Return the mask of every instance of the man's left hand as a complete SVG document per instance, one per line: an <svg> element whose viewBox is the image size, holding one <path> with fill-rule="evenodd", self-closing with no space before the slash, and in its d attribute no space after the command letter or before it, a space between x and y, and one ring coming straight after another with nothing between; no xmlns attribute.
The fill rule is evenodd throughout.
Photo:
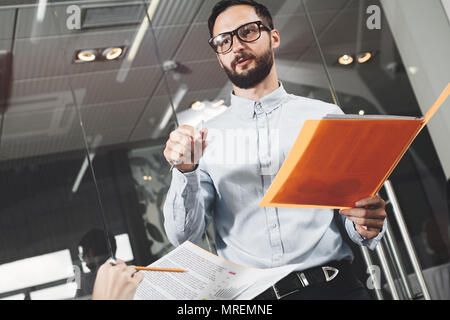
<svg viewBox="0 0 450 320"><path fill-rule="evenodd" d="M383 226L384 221L386 217L385 205L385 201L381 197L377 196L370 197L360 200L355 203L355 208L347 209L342 209L338 212L345 216L350 220L354 222L357 232L363 237L370 239L375 238L380 232Z"/></svg>

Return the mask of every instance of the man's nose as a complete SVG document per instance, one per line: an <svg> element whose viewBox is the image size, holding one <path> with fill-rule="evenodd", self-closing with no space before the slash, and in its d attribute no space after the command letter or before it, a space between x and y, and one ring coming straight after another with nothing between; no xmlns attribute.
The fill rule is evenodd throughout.
<svg viewBox="0 0 450 320"><path fill-rule="evenodd" d="M232 51L234 52L238 52L243 50L244 46L244 42L240 40L238 36L236 34L234 35L233 36L232 47Z"/></svg>

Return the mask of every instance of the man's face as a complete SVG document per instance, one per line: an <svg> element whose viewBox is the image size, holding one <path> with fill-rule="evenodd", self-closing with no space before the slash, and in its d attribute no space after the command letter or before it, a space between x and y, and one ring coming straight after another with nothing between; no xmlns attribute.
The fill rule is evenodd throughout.
<svg viewBox="0 0 450 320"><path fill-rule="evenodd" d="M239 88L246 89L254 87L265 79L273 68L273 48L279 45L277 41L272 45L272 33L261 26L261 37L256 41L249 43L241 41L235 35L233 39L233 46L231 50L224 54L218 54L219 62L224 69L231 82ZM262 20L256 13L253 7L245 5L237 5L229 8L218 16L214 25L213 34L215 36L221 33L232 31L241 26L247 23ZM275 29L273 32L277 35L277 31Z"/></svg>

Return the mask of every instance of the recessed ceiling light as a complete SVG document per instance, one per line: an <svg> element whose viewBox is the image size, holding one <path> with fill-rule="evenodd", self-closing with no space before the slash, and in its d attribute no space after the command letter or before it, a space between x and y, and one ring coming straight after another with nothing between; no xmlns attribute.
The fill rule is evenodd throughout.
<svg viewBox="0 0 450 320"><path fill-rule="evenodd" d="M197 111L201 110L205 108L205 104L203 102L197 101L195 102L191 105L191 107L192 109Z"/></svg>
<svg viewBox="0 0 450 320"><path fill-rule="evenodd" d="M216 102L212 105L214 107L218 107L224 105L225 101L226 100L222 99Z"/></svg>
<svg viewBox="0 0 450 320"><path fill-rule="evenodd" d="M372 58L372 53L368 52L363 52L365 53L360 53L357 58L357 59L360 64L364 63L368 61Z"/></svg>
<svg viewBox="0 0 450 320"><path fill-rule="evenodd" d="M117 48L109 48L103 51L103 56L108 60L112 60L116 59L122 55L123 49L119 47L115 47Z"/></svg>
<svg viewBox="0 0 450 320"><path fill-rule="evenodd" d="M82 50L84 51L80 51L77 55L78 60L85 62L91 62L95 60L96 58L96 52L93 50Z"/></svg>
<svg viewBox="0 0 450 320"><path fill-rule="evenodd" d="M348 65L352 63L353 63L354 60L352 56L346 54L344 55L340 57L339 56L338 62L342 65Z"/></svg>

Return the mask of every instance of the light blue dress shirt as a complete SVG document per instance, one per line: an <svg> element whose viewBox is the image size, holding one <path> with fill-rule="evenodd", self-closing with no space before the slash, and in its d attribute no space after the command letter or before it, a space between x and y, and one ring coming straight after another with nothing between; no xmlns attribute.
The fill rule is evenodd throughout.
<svg viewBox="0 0 450 320"><path fill-rule="evenodd" d="M344 242L333 217L333 209L318 209L259 207L259 203L265 194L294 143L305 120L310 119L319 119L328 114L342 114L341 109L335 105L320 101L288 94L280 82L280 87L257 102L231 94L231 106L219 116L205 123L208 133L208 145L196 171L183 173L176 169L173 170L171 183L164 206L165 228L169 240L175 247L188 240L195 243L200 240L208 224L213 218L216 235L217 252L221 256L236 263L257 268L271 268L291 264L298 264L296 270L302 270L336 260L353 260L351 249ZM385 231L385 226L376 238L369 240L359 236L352 222L341 215L347 233L356 244L366 246L373 250Z"/></svg>

